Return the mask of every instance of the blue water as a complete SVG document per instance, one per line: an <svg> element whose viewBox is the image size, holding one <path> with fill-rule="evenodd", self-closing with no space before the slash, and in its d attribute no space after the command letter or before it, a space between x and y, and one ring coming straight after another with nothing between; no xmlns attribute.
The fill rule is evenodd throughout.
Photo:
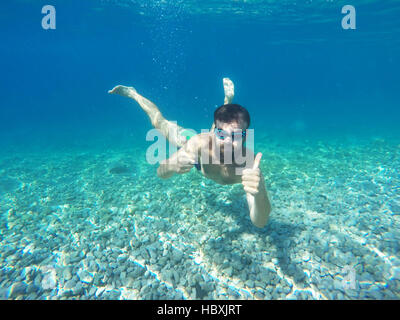
<svg viewBox="0 0 400 320"><path fill-rule="evenodd" d="M399 72L399 7L394 1L384 5L361 2L357 13L357 30L345 30L341 28L341 6L339 2L318 13L318 3L311 5L286 5L301 21L294 21L279 10L272 10L271 17L246 15L224 15L190 14L190 9L179 10L186 2L162 5L155 0L141 10L147 15L140 15L134 1L125 7L118 6L113 2L96 1L89 4L54 2L57 10L56 30L41 29L42 3L16 1L11 4L2 4L1 17L2 43L1 58L1 108L2 132L13 133L29 130L52 133L72 129L80 131L113 130L116 126L130 130L148 127L140 113L131 108L130 102L107 95L107 90L118 84L134 86L161 107L167 118L175 119L194 129L208 128L213 110L223 102L222 77L230 77L236 84L236 101L249 109L255 124L265 127L285 126L299 119L311 127L332 126L332 130L339 132L344 128L357 131L359 127L386 128L389 124L395 127L398 116L399 84L396 80ZM315 16L328 20L319 23ZM219 2L210 2L211 8ZM260 8L273 6L260 4ZM238 3L246 9L245 3ZM182 118L182 109L186 116Z"/></svg>
<svg viewBox="0 0 400 320"><path fill-rule="evenodd" d="M299 211L319 213L332 224L348 223L349 238L359 231L356 238L374 234L370 247L381 271L369 287L361 285L351 293L336 290L333 279L329 286L312 282L312 272L305 272L313 285L313 298L344 299L361 298L399 299L398 212L400 205L398 187L400 96L400 6L397 1L353 1L357 19L356 30L342 30L342 8L347 1L280 2L256 1L58 1L44 2L17 0L0 4L0 144L1 148L0 189L2 223L1 248L8 252L7 256L19 254L22 244L27 245L34 240L13 241L15 233L9 225L10 209L21 219L28 212L63 212L64 205L76 206L100 216L110 208L126 208L131 202L108 203L99 194L121 192L110 187L115 181L105 181L104 173L116 166L128 166L128 173L134 176L134 182L118 178L119 185L130 196L138 195L138 205L143 206L139 220L146 229L146 216L170 215L184 211L185 203L196 213L205 205L204 198L183 200L175 194L179 177L171 182L160 182L155 175L156 167L145 163L146 135L152 124L134 101L106 93L117 84L133 86L144 96L156 103L166 118L197 131L210 128L215 108L223 103L222 78L229 77L235 84L235 101L249 110L257 148L262 151L267 185L277 212L264 232L251 227L245 209L230 208L239 225L246 224L231 240L248 233L265 241L279 239L279 227L289 222L278 212L290 206L281 195L305 195L292 201L296 203L305 202L308 207ZM40 269L42 260L17 267L4 257L1 261L0 297L44 299L63 294L64 279L57 268L57 285L47 290L41 279L31 289L29 280L20 275L21 270L33 265L45 279L52 261L43 258L48 269ZM83 281L84 289L65 297L95 298L181 298L174 284L161 295L138 291L131 295L121 295L122 282L107 296L95 296L91 286ZM243 286L234 282L241 298L307 298L291 285L289 291L272 293L264 288L273 286L274 280L264 282L263 292L256 295L252 277L242 279L249 296L240 291ZM342 187L343 208L320 210L320 200L306 197L324 192L329 202L339 199L332 192L332 186ZM43 30L41 9L46 3L56 7L56 30ZM152 210L143 194L155 189L150 198L157 203L166 201L165 192L179 205L170 211L157 206ZM197 287L197 298L237 298L236 294L218 295L217 284L211 290ZM279 277L294 277L278 244L277 257L280 266ZM363 213L382 218L384 229L371 231L367 217ZM360 282L374 277L366 257L361 271L357 269ZM181 181L199 187L199 177L194 174ZM355 222L347 220L345 210L355 210L359 215ZM359 200L345 199L345 195L359 189ZM168 226L150 231L155 234L168 233ZM236 246L223 237L227 252ZM59 248L55 245L47 252L50 259ZM204 263L203 268L211 275L212 263ZM74 233L84 232L87 220L78 218L84 225ZM210 205L213 211L224 207L217 202ZM224 262L222 258L213 264L217 271ZM299 246L288 253L295 255L304 248ZM312 178L311 185L295 179ZM67 185L78 184L75 194ZM254 255L264 253L258 248L252 248ZM189 289L182 298L193 298ZM191 247L197 245L183 235ZM187 271L182 269L179 275L184 279ZM304 279L294 276L295 281L302 283ZM208 191L203 189L201 195L208 197ZM141 263L142 268L151 269L148 264ZM179 215L170 224L179 223ZM210 258L214 247L209 244ZM206 184L211 190L219 187ZM305 290L311 286L298 285ZM27 284L20 289L21 281ZM51 240L57 242L57 234Z"/></svg>

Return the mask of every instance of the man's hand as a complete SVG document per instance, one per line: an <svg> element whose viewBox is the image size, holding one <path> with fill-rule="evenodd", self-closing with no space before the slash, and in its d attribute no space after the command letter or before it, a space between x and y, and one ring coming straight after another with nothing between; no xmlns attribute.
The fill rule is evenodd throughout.
<svg viewBox="0 0 400 320"><path fill-rule="evenodd" d="M248 193L254 196L260 191L261 172L259 168L260 161L262 156L262 152L259 152L256 156L254 161L253 168L251 169L244 169L242 173L242 184L246 193Z"/></svg>
<svg viewBox="0 0 400 320"><path fill-rule="evenodd" d="M263 228L266 224L269 218L269 215L271 211L271 206L266 189L264 179L262 174L259 168L260 161L263 153L258 153L255 158L254 163L252 169L247 169L243 170L242 178L242 182L244 189L246 193L246 197L248 202L250 214L250 218L252 222L256 227Z"/></svg>
<svg viewBox="0 0 400 320"><path fill-rule="evenodd" d="M173 159L174 161L173 167L175 172L179 174L182 174L190 171L193 166L196 162L194 155L188 154L190 153L182 151L183 152L178 152L176 153L177 157Z"/></svg>
<svg viewBox="0 0 400 320"><path fill-rule="evenodd" d="M195 163L194 155L192 156L182 148L172 156L168 159L161 162L159 168L157 169L157 173L160 178L167 179L174 175L175 173L180 174L189 172Z"/></svg>
<svg viewBox="0 0 400 320"><path fill-rule="evenodd" d="M181 174L189 172L193 166L198 160L198 149L200 145L199 142L200 142L198 134L186 142L184 146L176 152L168 159L163 160L160 165L157 171L158 176L163 179L167 179L171 177L176 173Z"/></svg>

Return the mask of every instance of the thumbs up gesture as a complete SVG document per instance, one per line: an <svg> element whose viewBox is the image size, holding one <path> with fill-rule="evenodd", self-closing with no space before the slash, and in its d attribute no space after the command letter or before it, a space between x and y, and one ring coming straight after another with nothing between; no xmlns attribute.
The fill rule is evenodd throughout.
<svg viewBox="0 0 400 320"><path fill-rule="evenodd" d="M259 192L261 176L261 172L259 168L260 161L262 156L262 152L259 152L256 156L254 161L253 168L249 169L244 169L242 173L242 184L246 193L248 193L252 195L256 195Z"/></svg>

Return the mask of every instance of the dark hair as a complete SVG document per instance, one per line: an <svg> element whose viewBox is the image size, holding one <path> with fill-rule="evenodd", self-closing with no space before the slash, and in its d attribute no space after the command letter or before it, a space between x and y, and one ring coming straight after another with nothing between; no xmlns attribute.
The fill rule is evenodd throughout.
<svg viewBox="0 0 400 320"><path fill-rule="evenodd" d="M225 123L229 123L235 121L237 122L242 121L246 122L248 128L250 125L250 116L248 111L243 107L237 104L226 104L217 108L214 113L214 123L215 125L217 120Z"/></svg>

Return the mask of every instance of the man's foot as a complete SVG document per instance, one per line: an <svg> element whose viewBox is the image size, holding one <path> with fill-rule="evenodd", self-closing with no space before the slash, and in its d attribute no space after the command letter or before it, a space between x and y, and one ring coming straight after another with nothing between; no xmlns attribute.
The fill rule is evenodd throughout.
<svg viewBox="0 0 400 320"><path fill-rule="evenodd" d="M121 86L123 85L119 85L108 91L109 94L117 94L122 96L129 97L135 99L136 97L137 92L136 92L135 88L131 87Z"/></svg>
<svg viewBox="0 0 400 320"><path fill-rule="evenodd" d="M162 116L159 110L155 104L149 100L145 98L138 93L135 88L119 85L108 91L109 94L115 94L130 98L136 101L140 106L148 115L153 125L158 128L156 124Z"/></svg>
<svg viewBox="0 0 400 320"><path fill-rule="evenodd" d="M223 78L223 82L224 90L225 95L224 104L229 104L232 102L234 95L234 85L232 81L228 78Z"/></svg>

